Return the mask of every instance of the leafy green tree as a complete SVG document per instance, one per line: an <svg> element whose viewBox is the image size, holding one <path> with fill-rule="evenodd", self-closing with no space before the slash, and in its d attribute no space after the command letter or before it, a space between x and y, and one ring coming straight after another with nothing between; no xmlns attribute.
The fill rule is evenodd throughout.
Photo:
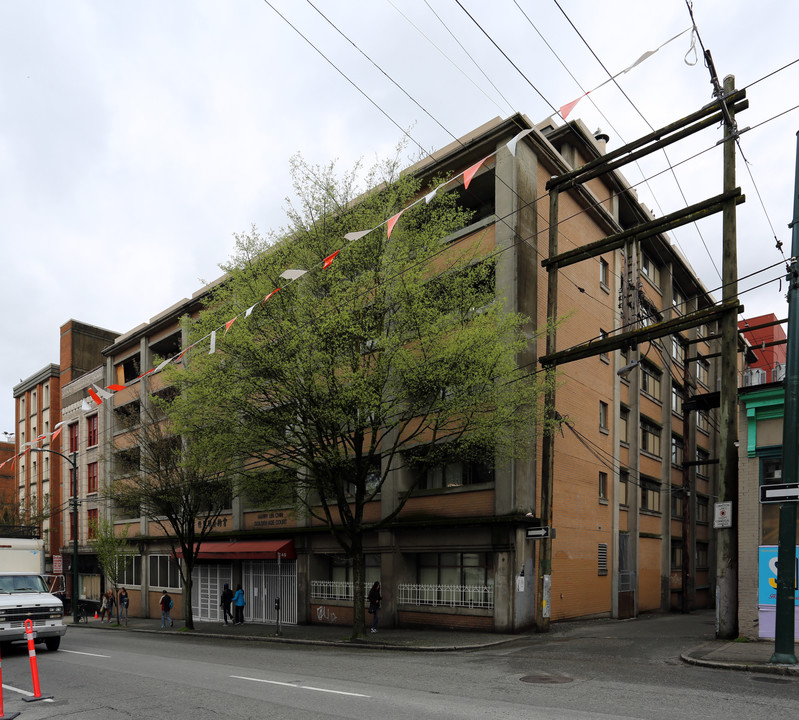
<svg viewBox="0 0 799 720"><path fill-rule="evenodd" d="M528 453L539 414L540 381L528 368L518 368L516 357L528 347L527 318L507 311L495 285L495 262L479 233L461 240L445 240L469 223L469 214L458 206L456 193L440 191L427 203L415 177L398 173L396 160L376 167L362 181L371 191L359 191L360 167L338 179L334 167L312 167L295 158L292 170L297 199L287 207L289 227L264 239L254 230L237 238L237 249L205 312L186 326L195 343L219 327L216 352L210 355L207 343L189 355L185 368L171 377L180 388L169 415L181 432L215 435L217 446L248 462L242 489L259 502L278 503L291 499L300 510L324 522L353 563L353 638L364 631L364 537L396 519L414 486L406 483L379 520L366 520L365 509L402 467L438 464L446 454L492 462ZM288 284L280 275L288 269L305 269L308 273ZM390 234L382 224L406 207ZM380 227L348 243L344 235Z"/></svg>
<svg viewBox="0 0 799 720"><path fill-rule="evenodd" d="M192 574L202 544L218 527L219 516L231 506L233 476L235 471L224 447L215 446L206 433L191 431L177 433L167 414L172 395L169 391L160 396L148 395L142 403L140 412L121 419L127 432L115 435L112 449L115 470L105 495L129 515L142 515L162 530L174 553L180 552L182 556L180 567L185 627L194 629L191 599Z"/></svg>
<svg viewBox="0 0 799 720"><path fill-rule="evenodd" d="M131 559L134 553L133 549L128 544L128 537L129 524L117 535L114 523L103 518L95 521L90 521L89 525L91 546L97 556L98 562L107 581L113 588L115 603L118 598L118 583ZM119 622L119 608L117 602L117 622Z"/></svg>

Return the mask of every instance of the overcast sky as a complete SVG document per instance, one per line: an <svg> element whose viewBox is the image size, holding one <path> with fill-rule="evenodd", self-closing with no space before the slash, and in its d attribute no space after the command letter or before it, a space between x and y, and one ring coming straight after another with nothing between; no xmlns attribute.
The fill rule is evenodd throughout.
<svg viewBox="0 0 799 720"><path fill-rule="evenodd" d="M615 74L692 25L685 0L557 0L442 0L313 0L318 11L306 0L0 0L0 240L3 268L0 290L5 320L0 369L0 431L13 430L13 386L50 363L59 363L59 327L71 318L120 332L128 331L216 277L233 248L233 234L256 226L263 231L283 226L290 156L299 151L312 163L339 162L342 168L392 152L404 129L427 151L440 147L490 119L521 111L537 122L607 79L606 69ZM738 154L738 183L748 198L738 214L740 276L781 262L774 232L789 254L798 111L775 118L799 103L798 63L748 88L750 109L738 116L742 148L755 182ZM711 100L709 74L688 32L618 79L624 93L609 83L582 100L570 115L610 134L610 150L696 110ZM737 87L747 87L798 58L799 4L784 0L694 0L693 9L699 36L712 54L719 77L735 74ZM678 163L716 144L722 132L716 127L668 151L681 191L662 153L623 171L632 183L657 176L639 189L640 198L660 216L722 191L720 147L683 164ZM675 233L677 244L710 290L720 286L720 216ZM788 315L779 265L742 283L741 290L767 283L740 296L748 314Z"/></svg>

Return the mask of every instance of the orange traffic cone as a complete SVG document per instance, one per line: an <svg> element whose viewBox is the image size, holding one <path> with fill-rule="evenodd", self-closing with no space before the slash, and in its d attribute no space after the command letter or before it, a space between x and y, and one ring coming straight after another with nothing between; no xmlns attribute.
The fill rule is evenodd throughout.
<svg viewBox="0 0 799 720"><path fill-rule="evenodd" d="M94 615L94 619L98 619L98 615L96 611L95 611Z"/></svg>

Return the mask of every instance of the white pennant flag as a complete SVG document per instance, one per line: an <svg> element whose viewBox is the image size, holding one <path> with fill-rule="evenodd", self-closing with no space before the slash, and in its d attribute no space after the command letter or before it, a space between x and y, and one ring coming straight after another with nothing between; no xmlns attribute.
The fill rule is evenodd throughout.
<svg viewBox="0 0 799 720"><path fill-rule="evenodd" d="M210 343L210 347L209 354L214 354L215 352L216 340L216 330L215 330L211 332Z"/></svg>

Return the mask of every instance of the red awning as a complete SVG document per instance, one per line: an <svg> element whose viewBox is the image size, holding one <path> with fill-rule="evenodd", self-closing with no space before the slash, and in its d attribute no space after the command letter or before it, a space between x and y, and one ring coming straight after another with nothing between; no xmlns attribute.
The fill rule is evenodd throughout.
<svg viewBox="0 0 799 720"><path fill-rule="evenodd" d="M202 560L244 559L248 560L265 559L277 559L279 554L280 559L296 560L296 553L292 540L236 540L232 541L205 541L200 546L197 559ZM182 558L182 552L177 549L176 555Z"/></svg>

